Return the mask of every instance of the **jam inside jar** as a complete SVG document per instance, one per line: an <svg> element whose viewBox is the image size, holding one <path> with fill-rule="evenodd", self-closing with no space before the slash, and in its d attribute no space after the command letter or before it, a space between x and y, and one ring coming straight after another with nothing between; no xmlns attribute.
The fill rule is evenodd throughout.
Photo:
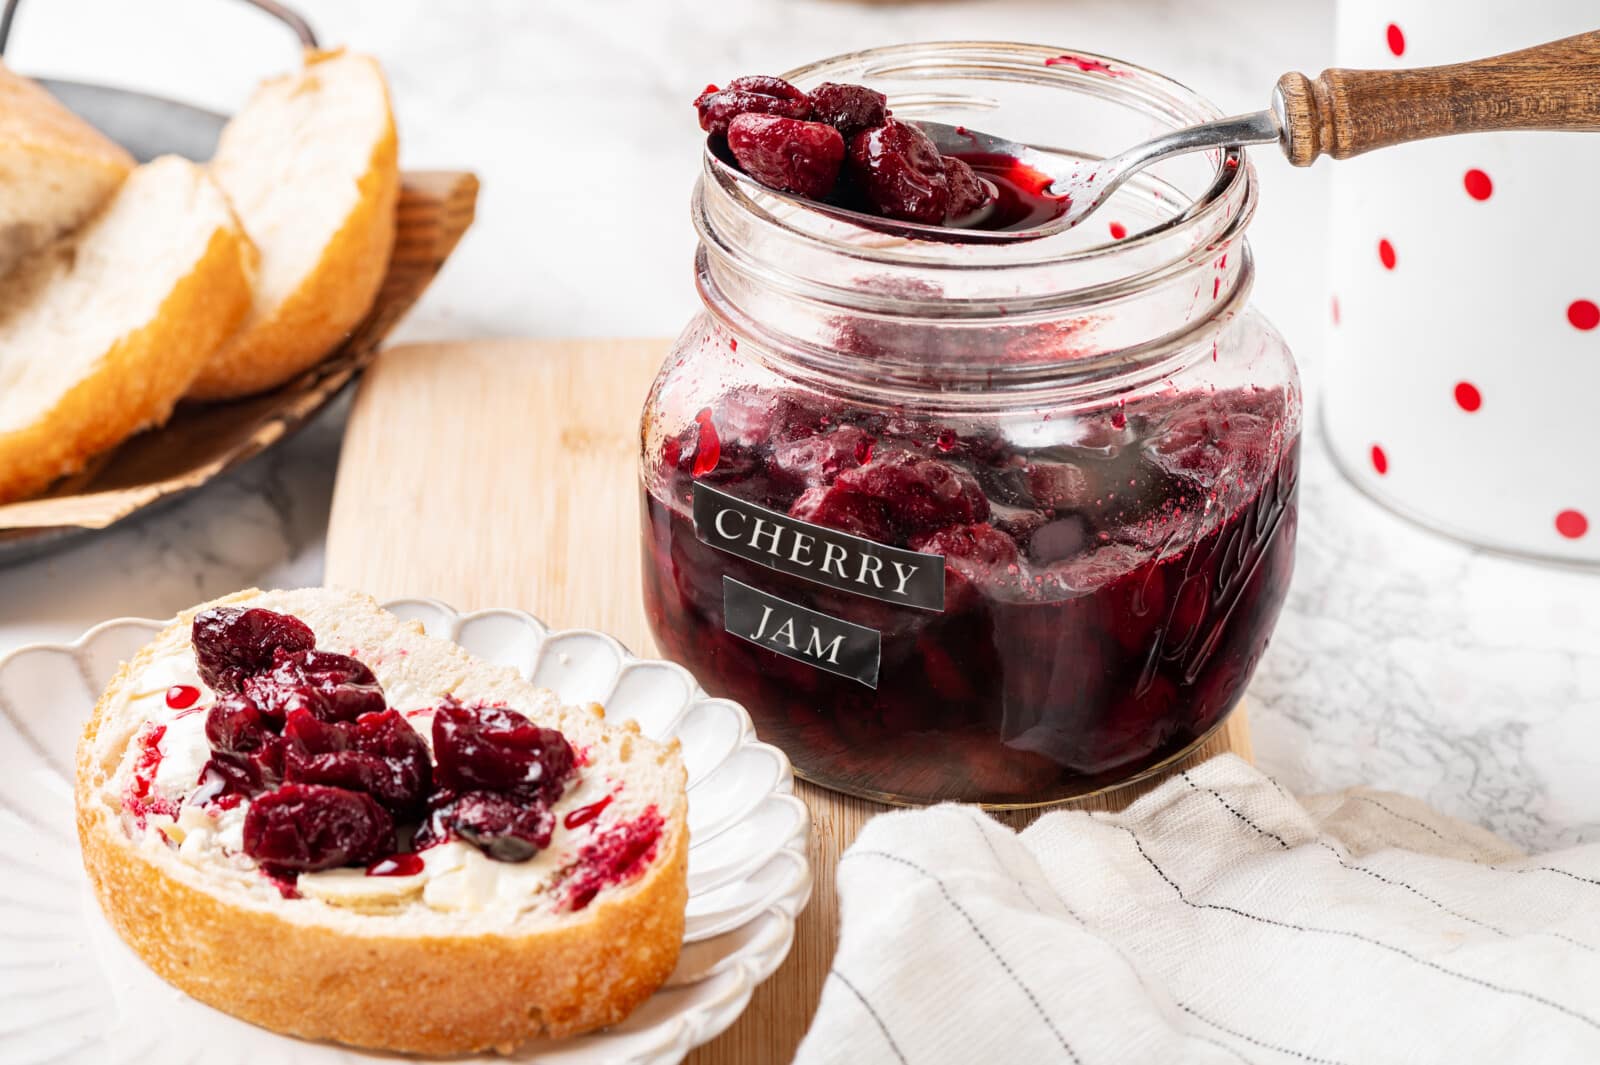
<svg viewBox="0 0 1600 1065"><path fill-rule="evenodd" d="M787 204L706 169L695 195L698 285L707 309L682 334L648 397L642 425L643 583L647 613L662 654L686 665L710 693L744 703L763 738L785 749L800 775L833 789L893 802L972 801L996 806L1052 803L1123 783L1179 757L1213 730L1237 703L1268 640L1292 572L1301 409L1296 369L1283 341L1246 302L1254 267L1243 234L1255 200L1255 177L1237 154L1175 160L1132 182L1085 225L1054 238L1001 246L896 239ZM936 119L1053 144L1039 129L1074 129L1087 157L1217 112L1161 76L1117 64L1118 76L1046 62L1061 50L963 44L905 46L825 61L787 76L798 85L856 81L886 92L898 116L922 115L899 98L940 99Z"/></svg>

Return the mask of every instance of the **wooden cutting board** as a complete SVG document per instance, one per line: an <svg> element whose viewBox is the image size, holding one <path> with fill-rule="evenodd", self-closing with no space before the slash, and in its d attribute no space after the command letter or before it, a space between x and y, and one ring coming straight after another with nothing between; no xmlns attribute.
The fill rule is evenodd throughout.
<svg viewBox="0 0 1600 1065"><path fill-rule="evenodd" d="M668 340L546 340L417 345L388 350L367 373L354 404L340 463L327 542L326 581L380 597L431 596L464 610L509 606L527 610L556 628L589 627L611 633L640 655L655 653L640 603L637 457L639 412ZM789 1061L814 1012L836 943L838 913L833 887L836 860L868 818L886 808L798 783L797 792L810 807L815 825L810 853L815 877L814 897L800 920L792 953L730 1030L687 1058L692 1065L733 1065ZM1241 710L1190 761L1226 750L1250 756L1246 716ZM1124 805L1138 791L1129 789L1082 804L1099 810ZM1020 826L1028 814L1008 814L1003 819Z"/></svg>

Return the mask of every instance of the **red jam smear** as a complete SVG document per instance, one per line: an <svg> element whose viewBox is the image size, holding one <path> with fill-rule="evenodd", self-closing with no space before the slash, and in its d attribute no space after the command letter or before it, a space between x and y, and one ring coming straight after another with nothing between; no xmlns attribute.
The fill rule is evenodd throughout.
<svg viewBox="0 0 1600 1065"><path fill-rule="evenodd" d="M797 390L731 394L718 405L723 461L711 475L697 478L681 461L646 478L662 486L643 498L643 575L646 613L665 656L688 666L709 692L744 703L764 737L784 749L805 777L845 792L908 801L1051 802L1111 786L1179 754L1209 733L1238 701L1265 647L1289 585L1297 520L1298 436L1284 438L1289 399L1282 390L1238 390L1151 396L1086 417L1055 416L1073 442L1029 448L989 430L917 420L908 415L851 408ZM779 573L699 542L687 508L695 479L774 510L946 558L946 609L939 613L881 602ZM877 689L785 657L724 631L723 575L797 604L881 632L881 664ZM846 435L865 433L884 466L871 477L854 471ZM943 509L929 510L928 464L942 465L941 484L968 486Z"/></svg>
<svg viewBox="0 0 1600 1065"><path fill-rule="evenodd" d="M1065 54L1046 59L1044 65L1049 66L1072 66L1081 71L1092 73L1102 73L1110 77L1123 77L1128 72L1116 70L1103 61L1084 56Z"/></svg>
<svg viewBox="0 0 1600 1065"><path fill-rule="evenodd" d="M423 858L415 853L399 853L384 858L370 864L366 869L366 875L377 877L413 876L423 872L425 865Z"/></svg>
<svg viewBox="0 0 1600 1065"><path fill-rule="evenodd" d="M132 778L123 794L123 809L133 817L137 826L142 829L146 825L148 817L155 813L176 818L180 805L174 800L152 795L153 785L162 757L159 745L166 731L166 726L147 721L135 738L135 755Z"/></svg>
<svg viewBox="0 0 1600 1065"><path fill-rule="evenodd" d="M569 830L575 829L591 822L597 818L604 809L608 807L613 800L613 795L607 795L597 801L574 809L566 813L563 819L563 826Z"/></svg>
<svg viewBox="0 0 1600 1065"><path fill-rule="evenodd" d="M652 804L635 819L613 825L597 835L584 846L567 881L567 903L570 910L579 911L587 907L602 889L627 882L641 873L654 860L664 822L657 807Z"/></svg>

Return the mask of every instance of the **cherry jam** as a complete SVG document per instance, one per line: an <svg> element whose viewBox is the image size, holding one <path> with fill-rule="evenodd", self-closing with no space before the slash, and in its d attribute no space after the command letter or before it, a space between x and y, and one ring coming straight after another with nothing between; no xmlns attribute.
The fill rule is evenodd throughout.
<svg viewBox="0 0 1600 1065"><path fill-rule="evenodd" d="M998 153L958 152L953 156L968 164L978 176L988 181L995 188L996 198L992 210L977 228L988 230L1029 230L1045 225L1066 213L1071 204L1069 197L1056 191L1051 176L1010 155Z"/></svg>
<svg viewBox="0 0 1600 1065"><path fill-rule="evenodd" d="M1151 397L1129 406L1006 430L831 403L797 389L732 392L667 438L646 477L643 550L644 604L661 652L689 667L711 694L735 699L750 709L762 738L785 749L800 774L835 790L900 802L973 801L1002 805L1056 802L1125 781L1184 753L1217 726L1237 703L1264 649L1291 576L1297 514L1298 434L1291 400L1282 389L1243 388ZM824 530L837 529L882 545L943 556L944 595L941 609L903 605L779 570L703 542L692 515L696 482ZM814 664L729 630L727 580L880 636L875 686Z"/></svg>
<svg viewBox="0 0 1600 1065"><path fill-rule="evenodd" d="M1256 265L1244 235L1258 194L1253 170L1197 154L1163 171L1159 185L1121 188L1093 229L1031 241L994 240L992 232L1040 225L1062 216L1075 192L1011 155L984 155L978 130L1004 130L1067 161L1109 157L1147 129L1179 129L1205 121L1216 108L1160 74L1092 56L1047 56L1030 47L958 42L868 50L807 65L795 84L748 78L695 100L709 147L690 209L698 240L693 279L703 306L664 359L641 417L643 597L660 652L685 664L710 693L739 700L802 776L837 790L892 802L1051 803L1121 784L1190 750L1236 706L1270 637L1292 574L1302 404L1290 347L1248 300ZM811 218L802 202L776 205L725 174L729 157L756 181L887 220ZM839 172L829 192L808 182L844 140ZM903 127L924 119L950 127L937 143ZM898 72L881 84L852 84L877 70Z"/></svg>

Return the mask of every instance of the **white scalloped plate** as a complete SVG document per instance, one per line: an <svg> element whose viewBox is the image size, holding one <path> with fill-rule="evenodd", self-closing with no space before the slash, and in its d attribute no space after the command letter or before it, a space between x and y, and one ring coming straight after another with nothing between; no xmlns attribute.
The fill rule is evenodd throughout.
<svg viewBox="0 0 1600 1065"><path fill-rule="evenodd" d="M791 767L781 751L756 741L748 714L736 703L707 697L687 672L673 664L636 658L610 637L588 630L553 632L520 611L493 610L463 615L436 601L406 598L386 606L489 661L513 666L570 702L599 700L612 720L636 719L649 737L680 739L689 777L690 893L684 951L669 982L622 1024L581 1038L528 1046L510 1060L564 1065L672 1063L725 1030L744 1010L756 985L771 975L790 950L796 916L810 897L811 875L805 852L810 815L793 793ZM216 1065L329 1065L387 1057L275 1035L196 1002L153 975L120 941L101 915L81 867L73 820L72 773L77 732L117 667L168 623L121 618L97 626L71 645L30 645L0 659L0 1060L10 1065L112 1065L154 1061Z"/></svg>

